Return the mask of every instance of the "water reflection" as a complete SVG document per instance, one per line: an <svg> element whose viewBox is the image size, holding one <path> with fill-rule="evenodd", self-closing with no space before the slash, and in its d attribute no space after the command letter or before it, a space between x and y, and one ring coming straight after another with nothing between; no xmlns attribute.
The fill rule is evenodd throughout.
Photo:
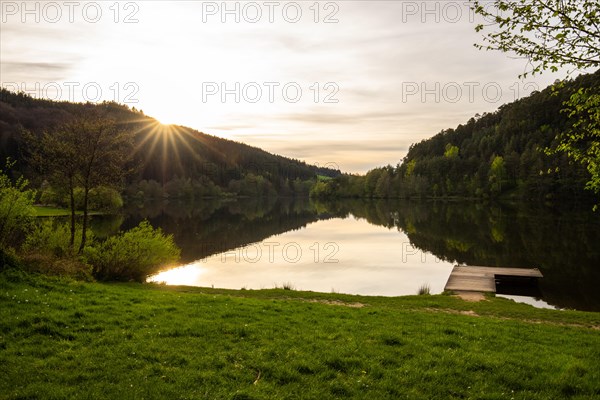
<svg viewBox="0 0 600 400"><path fill-rule="evenodd" d="M501 294L497 294L497 297L501 297L509 299L517 302L529 304L537 308L558 309L558 307L553 306L549 304L543 300L535 297L529 296L513 295Z"/></svg>
<svg viewBox="0 0 600 400"><path fill-rule="evenodd" d="M267 288L289 282L298 289L385 295L412 294L423 284L429 283L433 292L440 292L450 272L449 266L455 263L496 266L538 267L545 276L539 283L539 297L552 306L589 310L600 310L600 230L600 215L587 209L557 209L519 205L495 205L470 203L362 201L358 200L317 203L304 199L246 200L235 201L204 201L194 204L153 204L129 210L121 229L132 227L144 219L172 234L180 247L186 268L163 274L167 282L238 288ZM302 251L302 257L296 262L289 262L281 254L284 244L296 242ZM323 247L331 242L340 246L336 256L338 263L324 263L324 256L332 249ZM268 258L267 242L278 242L273 263ZM257 246L261 247L262 255L254 262L248 261L257 256ZM285 257L292 258L294 248L289 245ZM316 250L310 248L319 243L318 263L314 258ZM240 261L234 261L236 252Z"/></svg>
<svg viewBox="0 0 600 400"><path fill-rule="evenodd" d="M290 285L296 289L324 292L332 291L351 294L394 296L408 294L416 294L420 285L429 284L432 293L441 293L453 265L438 259L432 255L413 249L406 235L397 231L375 226L364 221L349 217L322 221L308 226L304 229L281 234L264 241L224 252L193 263L173 271L167 271L154 277L154 281L165 281L171 284L183 284L238 289L242 288L255 289L278 287Z"/></svg>
<svg viewBox="0 0 600 400"><path fill-rule="evenodd" d="M289 231L303 228L310 223L329 218L328 214L319 214L311 205L307 199L249 199L222 201L215 198L195 203L156 203L128 209L128 217L123 226L126 229L136 226L141 220L148 219L154 227L159 226L166 232L174 235L175 240L182 250L182 261L186 263L202 259L208 256L261 241L268 237Z"/></svg>

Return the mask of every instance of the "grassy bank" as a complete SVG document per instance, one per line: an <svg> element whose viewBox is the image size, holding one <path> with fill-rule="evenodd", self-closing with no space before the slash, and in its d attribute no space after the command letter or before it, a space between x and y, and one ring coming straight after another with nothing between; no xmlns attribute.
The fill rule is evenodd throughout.
<svg viewBox="0 0 600 400"><path fill-rule="evenodd" d="M48 206L34 205L35 217L58 217L67 216L71 215L71 211L68 209ZM101 215L102 213L98 211L90 211L87 215ZM83 211L77 211L76 214L79 215L83 215Z"/></svg>
<svg viewBox="0 0 600 400"><path fill-rule="evenodd" d="M230 399L297 398L317 399L338 398L473 398L506 399L591 398L600 396L600 313L542 310L496 297L474 304L449 296L418 296L395 298L365 297L280 290L234 291L152 285L84 283L5 272L0 274L0 398L169 398Z"/></svg>

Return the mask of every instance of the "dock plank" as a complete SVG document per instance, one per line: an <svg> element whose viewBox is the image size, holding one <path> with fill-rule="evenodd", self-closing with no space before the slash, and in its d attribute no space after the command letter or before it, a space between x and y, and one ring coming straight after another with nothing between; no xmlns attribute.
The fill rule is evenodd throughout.
<svg viewBox="0 0 600 400"><path fill-rule="evenodd" d="M509 277L517 277L542 278L543 276L537 268L519 268L497 267L473 266L460 266L456 265L453 269L443 290L479 292L496 292L496 276Z"/></svg>
<svg viewBox="0 0 600 400"><path fill-rule="evenodd" d="M537 278L542 278L543 276L540 271L536 268L522 268L500 267L471 266L457 266L459 272L460 271L475 273L491 273L495 275L510 276L528 277Z"/></svg>
<svg viewBox="0 0 600 400"><path fill-rule="evenodd" d="M465 291L488 292L495 292L496 288L495 281L493 277L480 276L470 277L466 277L454 276L450 278L446 285L445 290Z"/></svg>

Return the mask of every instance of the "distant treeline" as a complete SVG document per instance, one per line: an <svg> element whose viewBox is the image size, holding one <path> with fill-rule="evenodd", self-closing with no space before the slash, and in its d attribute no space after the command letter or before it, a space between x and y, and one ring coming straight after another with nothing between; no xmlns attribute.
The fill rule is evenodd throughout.
<svg viewBox="0 0 600 400"><path fill-rule="evenodd" d="M591 193L583 189L590 175L580 164L574 163L563 154L546 155L545 149L554 145L558 133L565 131L570 122L566 113L562 112L564 102L579 88L593 88L596 92L600 87L600 71L593 74L584 75L556 87L551 87L509 104L501 106L496 112L472 118L465 124L453 129L445 130L431 138L412 145L406 157L396 166L386 166L369 171L365 176L345 175L331 180L318 182L311 193L314 197L414 198L423 197L478 197L549 198L591 198Z"/></svg>
<svg viewBox="0 0 600 400"><path fill-rule="evenodd" d="M27 161L28 149L24 139L24 132L30 132L39 137L45 131L52 131L71 119L91 113L100 113L107 118L115 120L118 125L135 136L135 151L130 160L131 172L123 183L126 194L136 197L166 197L189 198L207 196L236 195L248 196L289 195L307 195L318 176L337 177L341 171L307 164L301 161L272 154L256 147L206 134L183 126L165 126L142 112L114 102L104 102L99 104L60 102L33 98L27 94L0 89L0 161L9 157L16 161L16 172L24 174L39 188L44 178L31 169Z"/></svg>

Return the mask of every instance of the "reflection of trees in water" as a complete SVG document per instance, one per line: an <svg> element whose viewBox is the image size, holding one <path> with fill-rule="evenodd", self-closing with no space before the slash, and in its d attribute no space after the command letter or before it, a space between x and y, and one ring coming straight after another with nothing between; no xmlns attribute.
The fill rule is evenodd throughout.
<svg viewBox="0 0 600 400"><path fill-rule="evenodd" d="M308 224L324 218L307 199L297 198L250 198L228 200L208 199L193 203L162 203L149 205L143 208L127 210L129 214L122 228L126 229L134 226L144 219L148 219L153 226L160 227L167 233L173 234L176 242L182 249L182 262L189 262L260 241L272 236L304 227Z"/></svg>
<svg viewBox="0 0 600 400"><path fill-rule="evenodd" d="M90 221L90 226L96 238L100 239L104 239L118 232L125 219L121 213L116 215L105 215L97 217L92 217Z"/></svg>
<svg viewBox="0 0 600 400"><path fill-rule="evenodd" d="M407 234L413 246L433 254L442 260L473 265L526 267L538 267L544 275L539 285L546 301L557 306L594 310L600 310L600 292L597 288L600 283L600 216L588 210L559 210L542 207L534 208L523 205L502 206L477 203L453 202L396 202L355 200L328 204L330 208L362 218L373 224L389 227L393 225Z"/></svg>
<svg viewBox="0 0 600 400"><path fill-rule="evenodd" d="M560 210L545 208L529 208L523 205L501 206L482 203L348 200L312 202L307 199L254 199L222 200L215 199L191 203L148 204L141 208L131 208L120 229L129 229L144 219L172 234L182 250L183 262L191 261L260 241L275 235L305 227L309 223L324 219L351 216L365 220L372 224L400 230L407 234L413 246L446 261L476 265L527 267L538 267L545 274L539 286L547 302L558 306L600 310L600 292L596 289L600 282L600 216L586 210ZM120 220L105 223L105 231L122 224Z"/></svg>

